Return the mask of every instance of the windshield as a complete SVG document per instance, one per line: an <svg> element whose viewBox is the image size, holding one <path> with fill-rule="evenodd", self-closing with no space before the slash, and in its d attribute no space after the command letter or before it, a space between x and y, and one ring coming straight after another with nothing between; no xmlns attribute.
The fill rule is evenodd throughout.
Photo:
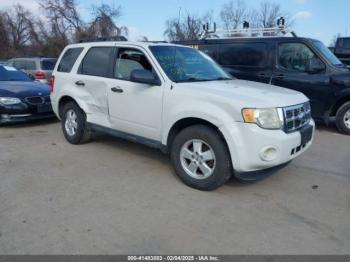
<svg viewBox="0 0 350 262"><path fill-rule="evenodd" d="M343 64L323 43L319 41L314 41L314 43L317 49L326 57L329 62L336 66L343 66Z"/></svg>
<svg viewBox="0 0 350 262"><path fill-rule="evenodd" d="M0 64L0 81L32 81L29 76L27 76L24 72L20 71L15 68L11 66L1 66Z"/></svg>
<svg viewBox="0 0 350 262"><path fill-rule="evenodd" d="M53 70L57 61L57 59L46 59L41 61L41 66L42 70Z"/></svg>
<svg viewBox="0 0 350 262"><path fill-rule="evenodd" d="M226 80L230 80L233 78L229 75L218 65L208 56L202 53L197 50L191 48L174 46L154 46L150 48L153 54L156 58L162 68L170 79L175 82L188 82L205 81Z"/></svg>

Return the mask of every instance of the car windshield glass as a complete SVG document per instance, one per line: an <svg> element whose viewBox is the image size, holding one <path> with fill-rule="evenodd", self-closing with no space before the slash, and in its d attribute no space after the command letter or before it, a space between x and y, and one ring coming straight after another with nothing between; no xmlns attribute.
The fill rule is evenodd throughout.
<svg viewBox="0 0 350 262"><path fill-rule="evenodd" d="M46 59L41 61L41 66L42 70L53 70L57 61L57 59Z"/></svg>
<svg viewBox="0 0 350 262"><path fill-rule="evenodd" d="M185 47L171 46L154 46L150 48L153 54L156 58L162 68L170 79L175 82L190 82L205 81L226 80L230 80L233 78L225 72L220 66L213 61L210 57L195 49Z"/></svg>
<svg viewBox="0 0 350 262"><path fill-rule="evenodd" d="M29 76L27 76L24 72L20 71L13 67L9 66L0 66L0 81L32 81Z"/></svg>
<svg viewBox="0 0 350 262"><path fill-rule="evenodd" d="M329 62L336 66L342 66L343 64L323 43L319 41L314 41L314 44L319 51L326 57Z"/></svg>

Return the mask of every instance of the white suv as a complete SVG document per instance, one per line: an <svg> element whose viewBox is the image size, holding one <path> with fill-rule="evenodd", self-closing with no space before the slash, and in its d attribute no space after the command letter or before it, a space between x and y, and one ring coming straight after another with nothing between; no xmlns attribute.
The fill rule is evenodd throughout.
<svg viewBox="0 0 350 262"><path fill-rule="evenodd" d="M93 131L103 131L116 136L157 148L169 153L177 174L187 185L203 190L213 190L224 184L233 174L240 179L249 180L256 179L258 171L278 166L288 162L305 151L312 143L315 125L311 117L309 101L304 95L298 92L270 85L234 79L230 76L208 56L193 48L163 43L101 42L68 45L62 53L54 70L51 82L52 90L51 99L54 112L62 121L62 127L65 138L74 145L88 141Z"/></svg>

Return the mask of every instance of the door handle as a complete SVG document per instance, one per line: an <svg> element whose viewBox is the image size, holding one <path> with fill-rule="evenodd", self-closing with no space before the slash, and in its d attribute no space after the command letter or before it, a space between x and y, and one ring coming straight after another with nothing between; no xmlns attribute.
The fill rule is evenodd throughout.
<svg viewBox="0 0 350 262"><path fill-rule="evenodd" d="M75 85L80 86L85 86L85 84L82 80L78 80L80 81L75 82Z"/></svg>
<svg viewBox="0 0 350 262"><path fill-rule="evenodd" d="M119 93L123 93L124 91L122 88L118 87L112 87L111 90L112 92Z"/></svg>

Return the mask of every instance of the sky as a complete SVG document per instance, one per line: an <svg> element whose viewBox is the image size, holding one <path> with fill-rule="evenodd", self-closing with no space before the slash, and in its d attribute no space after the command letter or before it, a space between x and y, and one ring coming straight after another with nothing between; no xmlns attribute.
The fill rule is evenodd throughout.
<svg viewBox="0 0 350 262"><path fill-rule="evenodd" d="M137 40L146 35L150 40L164 40L165 21L170 18L179 17L179 11L183 14L189 13L201 16L208 11L213 12L215 22L220 23L219 13L222 6L231 0L76 0L78 4L80 14L84 20L89 20L91 7L93 5L97 5L104 3L122 7L122 17L117 21L118 25L129 27L129 40ZM327 45L329 45L336 34L338 34L350 36L350 0L273 0L273 2L279 3L284 11L289 13L295 20L293 28L297 35L319 39ZM8 8L15 3L20 3L35 13L42 16L43 12L38 8L37 0L0 0L0 11ZM247 7L258 8L262 0L245 0Z"/></svg>

